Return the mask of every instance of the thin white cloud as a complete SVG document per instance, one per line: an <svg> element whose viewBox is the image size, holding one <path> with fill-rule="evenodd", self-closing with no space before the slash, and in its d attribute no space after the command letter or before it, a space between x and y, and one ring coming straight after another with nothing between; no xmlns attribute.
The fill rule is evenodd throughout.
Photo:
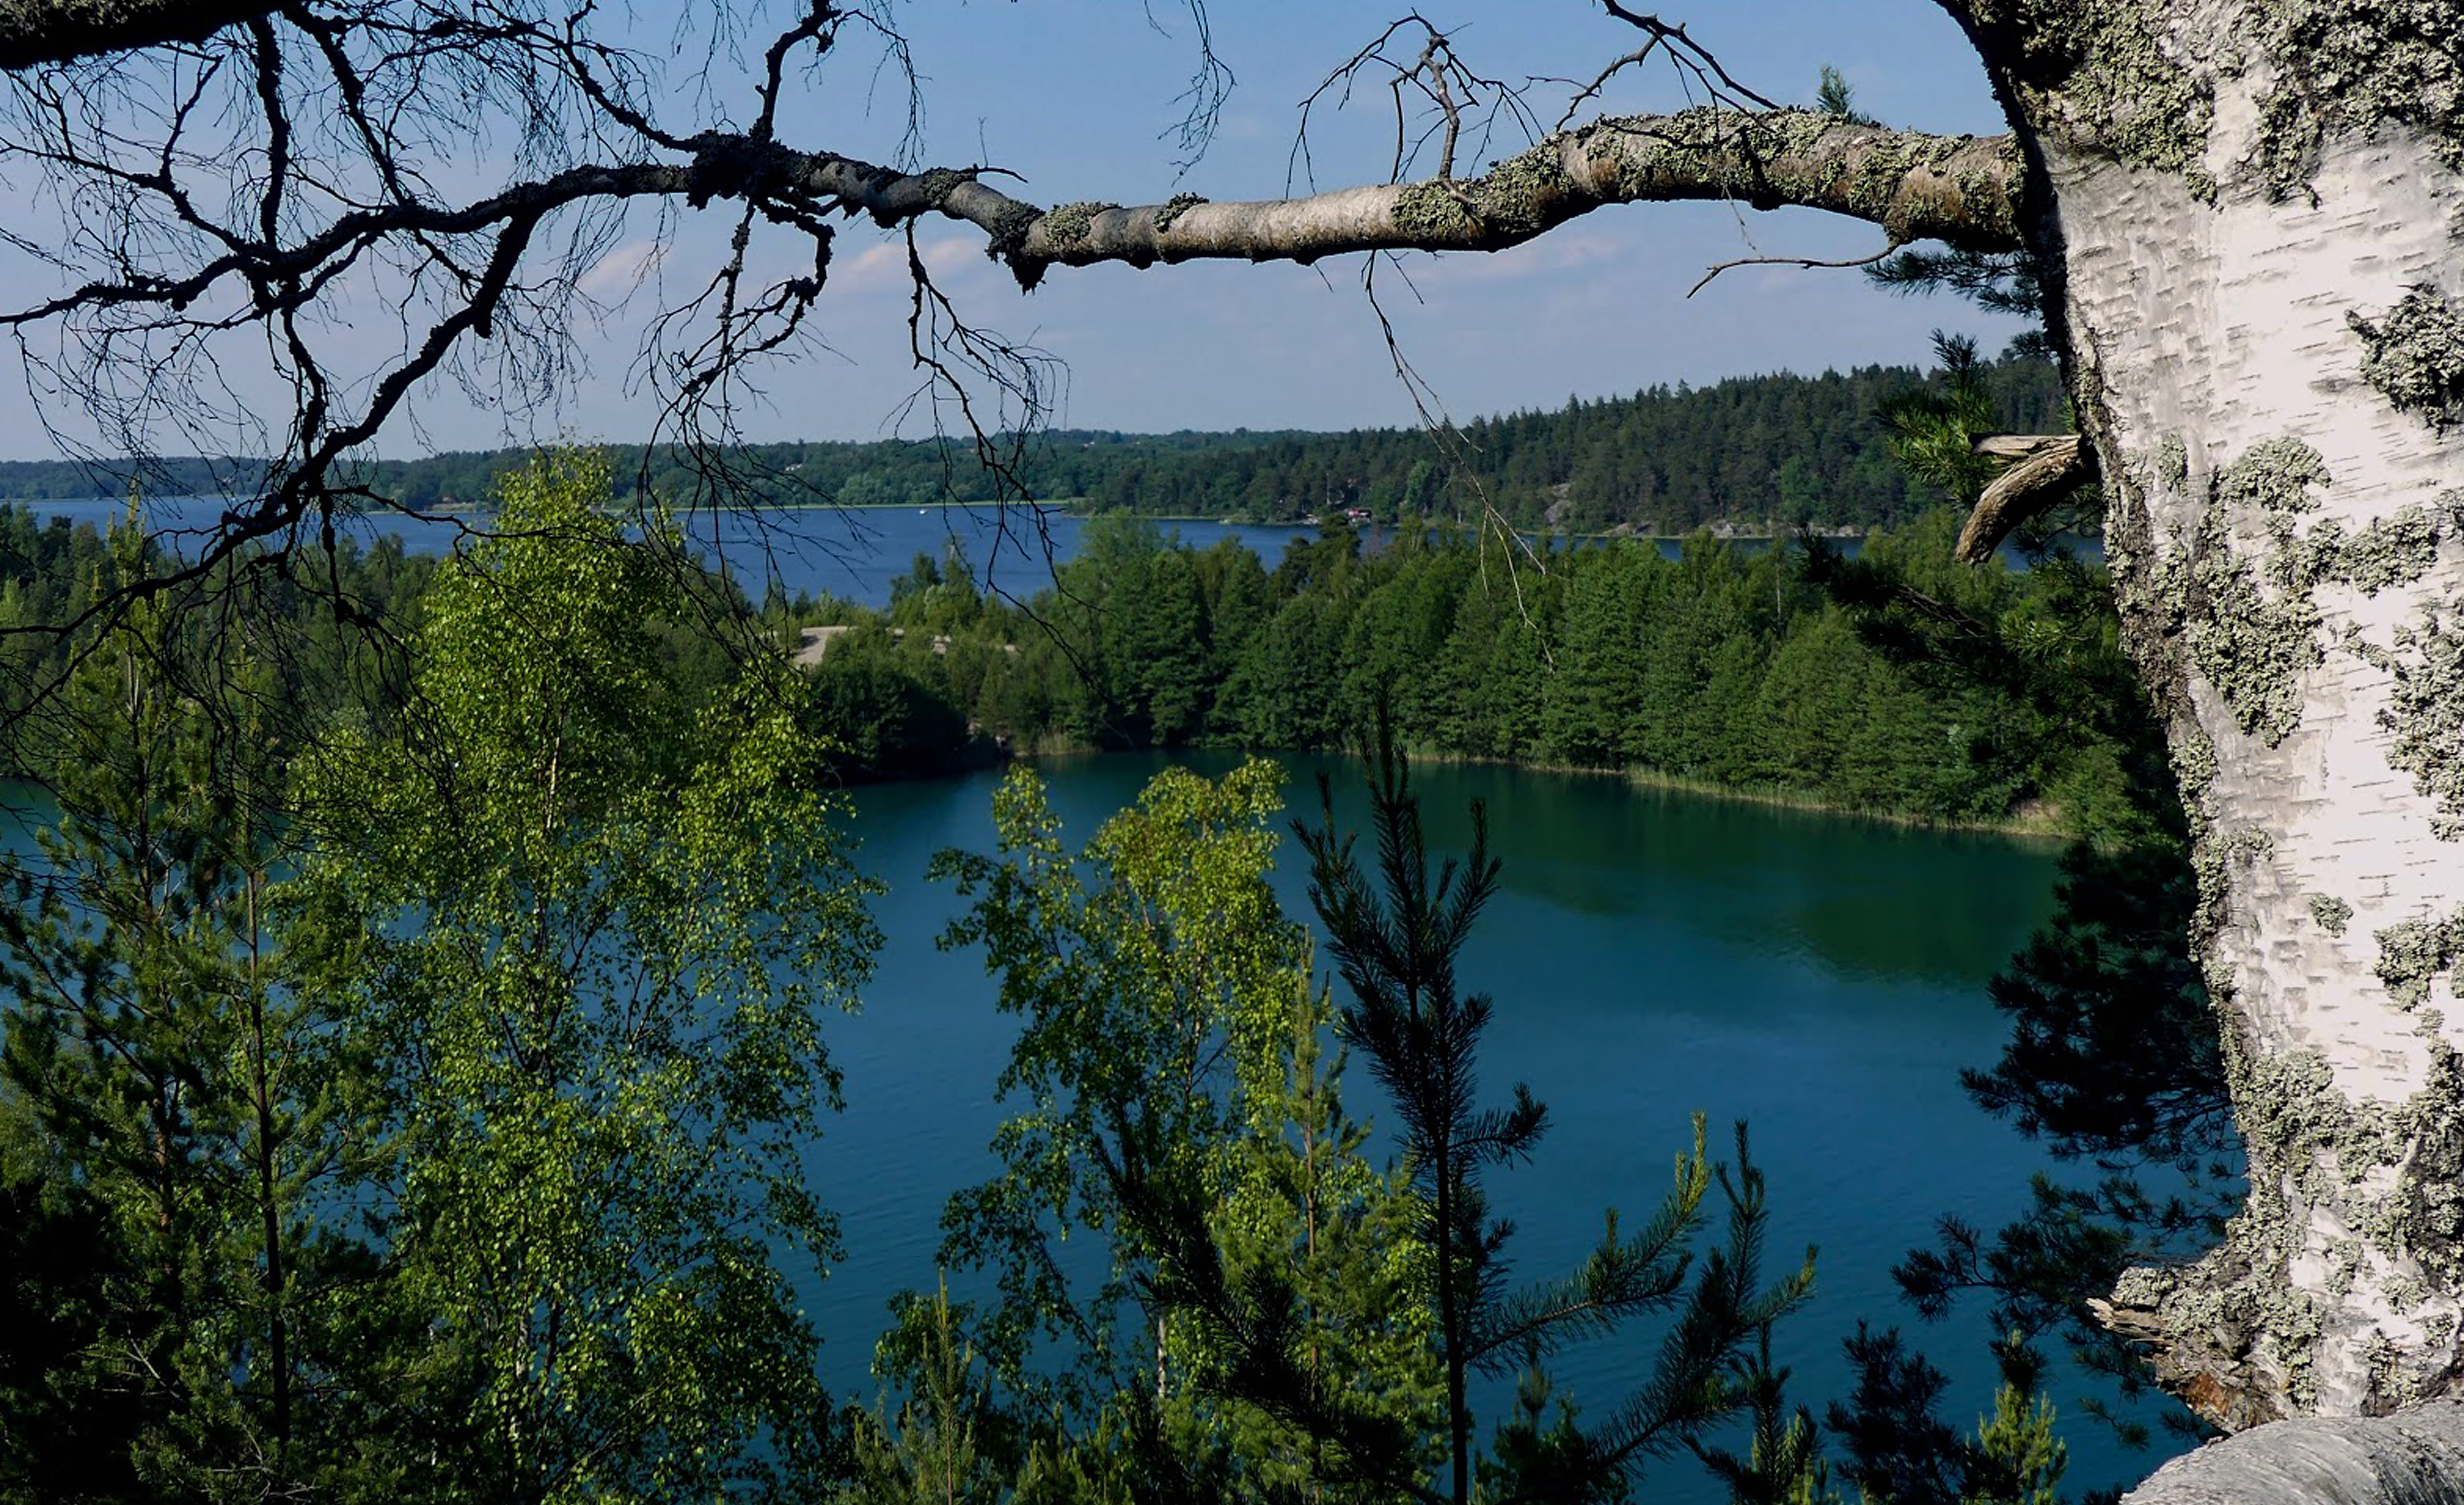
<svg viewBox="0 0 2464 1505"><path fill-rule="evenodd" d="M907 277L907 246L901 238L878 242L850 256L834 256L828 279L836 287L852 289L904 283ZM960 236L949 236L923 243L918 252L928 271L936 277L944 277L983 262L982 245Z"/></svg>
<svg viewBox="0 0 2464 1505"><path fill-rule="evenodd" d="M608 254L579 280L580 291L593 299L611 299L626 296L655 272L666 255L665 244L659 239L648 238L626 243Z"/></svg>
<svg viewBox="0 0 2464 1505"><path fill-rule="evenodd" d="M1581 268L1602 264L1615 258L1621 249L1615 237L1602 232L1565 230L1492 255L1463 254L1442 255L1430 262L1414 261L1409 268L1414 281L1424 286L1456 286L1491 283L1559 275Z"/></svg>

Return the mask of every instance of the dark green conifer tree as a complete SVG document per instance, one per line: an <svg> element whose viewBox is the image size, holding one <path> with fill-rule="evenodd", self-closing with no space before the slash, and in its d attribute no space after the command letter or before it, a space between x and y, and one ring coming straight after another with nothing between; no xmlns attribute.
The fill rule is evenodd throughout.
<svg viewBox="0 0 2464 1505"><path fill-rule="evenodd" d="M1656 558L1642 545L1619 544L1590 555L1568 555L1565 566L1570 569L1555 671L1544 689L1543 735L1552 757L1585 767L1617 767L1637 759L1636 733L1649 695L1642 669L1647 597Z"/></svg>
<svg viewBox="0 0 2464 1505"><path fill-rule="evenodd" d="M1323 824L1297 828L1310 862L1310 891L1335 965L1353 1000L1342 1012L1342 1030L1393 1101L1406 1165L1422 1201L1422 1238L1432 1252L1430 1312L1446 1386L1447 1485L1453 1501L1618 1499L1645 1460L1680 1447L1744 1403L1731 1378L1751 1339L1810 1291L1813 1261L1766 1287L1760 1278L1764 1187L1740 1137L1735 1178L1707 1162L1698 1116L1692 1151L1679 1158L1676 1184L1630 1238L1611 1212L1598 1249L1570 1276L1509 1292L1502 1254L1511 1225L1489 1216L1485 1171L1530 1156L1546 1130L1546 1109L1519 1083L1501 1108L1479 1101L1479 1046L1495 1007L1487 994L1464 991L1457 969L1473 926L1497 891L1501 866L1487 852L1485 809L1474 804L1469 854L1433 865L1405 762L1381 713L1367 754L1375 878L1333 824L1331 788L1322 783ZM1547 1356L1567 1342L1614 1331L1636 1316L1677 1308L1649 1379L1593 1426L1507 1427L1503 1450L1476 1463L1469 1383L1474 1374L1522 1373L1540 1387ZM1729 1201L1728 1236L1689 1271L1688 1248L1715 1180Z"/></svg>
<svg viewBox="0 0 2464 1505"><path fill-rule="evenodd" d="M325 935L283 895L280 874L297 860L281 815L282 746L258 715L274 697L273 679L232 648L211 653L179 631L202 613L181 621L170 603L143 602L77 666L51 724L73 739L55 761L55 820L38 833L39 861L14 874L0 918L0 1180L34 1223L95 1251L91 1269L65 1272L28 1247L19 1269L74 1277L51 1298L20 1287L35 1321L0 1323L0 1366L42 1371L11 1394L0 1447L39 1470L46 1440L82 1438L99 1479L123 1478L146 1495L275 1497L313 1489L351 1491L384 1475L401 1439L349 1402L384 1349L368 1320L384 1297L346 1214L359 1165L363 1066L331 1012L319 970L349 940ZM139 566L135 526L114 531L109 569ZM196 687L210 681L239 719L217 723ZM344 1435L359 1453L357 1481L342 1473Z"/></svg>

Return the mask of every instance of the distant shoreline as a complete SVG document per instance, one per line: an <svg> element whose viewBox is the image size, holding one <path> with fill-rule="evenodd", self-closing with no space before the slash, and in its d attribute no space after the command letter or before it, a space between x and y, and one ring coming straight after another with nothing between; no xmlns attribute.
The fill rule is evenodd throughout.
<svg viewBox="0 0 2464 1505"><path fill-rule="evenodd" d="M1002 502L987 499L956 501L845 503L830 501L768 501L747 504L752 509L773 512L904 513L954 509L976 511L1010 506L1050 511L1083 522L1109 517L1123 517L1158 524L1196 524L1309 533L1331 525L1323 521L1232 520L1218 516L1084 510L1081 498L1034 498ZM1517 536L1592 541L1629 540L1649 542L1672 542L1705 535L1718 542L1765 543L1796 537L1794 533L1723 531L1707 528L1682 533L1621 531L1568 531L1541 525L1516 525ZM383 509L369 516L390 516L407 520L462 518L491 510L487 504L456 499L428 506ZM0 505L53 507L126 506L126 498L93 496L85 497L0 497ZM1815 530L1816 537L1837 541L1862 539L1867 531L1851 525ZM155 502L211 501L225 498L187 495L145 498ZM1357 526L1356 531L1395 531L1402 523L1374 522ZM1419 519L1421 526L1468 527L1451 520Z"/></svg>
<svg viewBox="0 0 2464 1505"><path fill-rule="evenodd" d="M1954 819L1837 804L1786 788L1731 786L1639 767L1604 767L1463 754L1420 747L1403 749L1414 762L1499 767L1532 773L1620 781L1639 790L1684 795L1920 830L1970 832L2030 844L2060 845L2072 839L2054 808L2043 805L1998 819ZM1124 749L1044 743L1025 751L1011 751L1005 761L1032 764L1107 756ZM1298 747L1267 748L1206 745L1182 749L1144 748L1135 751L1169 756L1177 750L1275 758L1287 755L1341 755L1337 749ZM928 780L954 776L945 771L918 772L911 777Z"/></svg>

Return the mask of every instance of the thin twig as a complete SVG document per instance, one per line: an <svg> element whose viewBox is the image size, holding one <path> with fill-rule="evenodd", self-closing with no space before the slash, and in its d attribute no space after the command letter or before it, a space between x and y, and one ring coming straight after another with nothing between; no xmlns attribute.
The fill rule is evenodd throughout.
<svg viewBox="0 0 2464 1505"><path fill-rule="evenodd" d="M1874 265L1900 249L1894 243L1870 255L1854 259L1831 260L1786 256L1757 255L1737 258L1712 266L1686 293L1688 299L1724 272L1743 266L1763 265L1780 265L1807 269L1856 269Z"/></svg>

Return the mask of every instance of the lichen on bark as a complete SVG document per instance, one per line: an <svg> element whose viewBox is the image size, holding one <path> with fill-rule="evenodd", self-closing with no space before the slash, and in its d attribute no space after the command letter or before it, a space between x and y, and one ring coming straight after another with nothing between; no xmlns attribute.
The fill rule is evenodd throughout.
<svg viewBox="0 0 2464 1505"><path fill-rule="evenodd" d="M1520 240L1546 229L1552 223L1551 212L1567 198L1573 187L1565 172L1555 138L1492 166L1485 175L1470 179L1439 178L1404 187L1392 209L1396 225L1408 235L1433 239L1452 238L1466 234Z"/></svg>
<svg viewBox="0 0 2464 1505"><path fill-rule="evenodd" d="M1576 129L1493 167L1484 179L1464 180L1461 193L1484 223L1511 223L1525 201L1543 205L1559 193L1570 157L1594 191L1625 199L1727 197L1757 209L1808 204L1875 223L1895 241L1938 238L1982 250L2011 250L2021 241L2015 188L2024 169L2013 137L1978 138L1893 130L1806 109L1750 112L1699 106L1660 118L1608 118Z"/></svg>
<svg viewBox="0 0 2464 1505"><path fill-rule="evenodd" d="M2367 595L2422 579L2435 564L2442 530L2427 510L2415 504L2407 504L2390 517L2375 520L2362 532L2342 542L2334 566L2334 577Z"/></svg>
<svg viewBox="0 0 2464 1505"><path fill-rule="evenodd" d="M2431 284L2417 284L2378 321L2348 313L2347 321L2364 344L2363 374L2397 409L2416 414L2440 429L2464 419L2464 309Z"/></svg>
<svg viewBox="0 0 2464 1505"><path fill-rule="evenodd" d="M2444 609L2433 604L2425 609L2419 625L2397 630L2394 650L2380 661L2393 681L2379 721L2391 734L2387 756L2391 766L2413 774L2418 791L2433 805L2432 829L2443 840L2464 840L2464 631L2459 631L2459 610L2452 604Z"/></svg>
<svg viewBox="0 0 2464 1505"><path fill-rule="evenodd" d="M2004 41L2012 77L2041 122L2066 136L2074 146L2095 148L2127 163L2182 178L2199 199L2211 198L2215 185L2201 164L2214 114L2213 88L2179 55L2168 26L2168 7L2145 0L1968 0L1966 8L1979 26Z"/></svg>
<svg viewBox="0 0 2464 1505"><path fill-rule="evenodd" d="M1175 194L1155 212L1154 223L1156 232L1160 235L1169 232L1174 222L1190 208L1208 202L1204 197L1194 192L1185 191Z"/></svg>
<svg viewBox="0 0 2464 1505"><path fill-rule="evenodd" d="M2354 913L2353 906L2344 898L2324 895L2314 895L2307 903L2314 921L2323 932L2331 936L2340 937L2343 935Z"/></svg>
<svg viewBox="0 0 2464 1505"><path fill-rule="evenodd" d="M1088 238L1094 214L1120 208L1116 204L1099 201L1077 201L1055 208L1044 219L1044 229L1049 244L1060 251L1081 244Z"/></svg>
<svg viewBox="0 0 2464 1505"><path fill-rule="evenodd" d="M2251 503L2275 516L2290 516L2314 509L2318 503L2308 495L2310 487L2326 485L2332 478L2318 450L2299 438L2282 436L2262 441L2219 473L2216 483L2218 498L2227 504Z"/></svg>
<svg viewBox="0 0 2464 1505"><path fill-rule="evenodd" d="M2464 1057L2437 1043L2423 1084L2403 1101L2353 1100L2338 1088L2323 1056L2304 1047L2255 1060L2240 1051L2235 1108L2251 1155L2251 1202L2214 1263L2248 1273L2241 1287L2202 1293L2197 1274L2178 1284L2167 1318L2192 1323L2237 1314L2254 1355L2285 1376L2287 1399L2299 1410L2317 1405L2316 1353L2323 1329L2314 1296L2283 1281L2284 1267L2315 1238L2305 1208L2334 1206L2342 1236L2330 1250L2326 1283L2350 1289L2354 1276L2368 1268L2396 1312L2409 1316L2433 1303L2444 1310L2421 1314L2422 1339L2409 1348L2394 1347L2387 1362L2365 1366L2365 1393L2346 1402L2364 1414L2377 1414L2441 1387L2453 1362L2453 1297L2464 1278L2464 1134L2456 1127L2464 1096Z"/></svg>
<svg viewBox="0 0 2464 1505"><path fill-rule="evenodd" d="M2395 123L2428 136L2449 167L2464 172L2464 11L2448 0L2249 0L2240 31L2250 37L2272 68L2275 82L2259 100L2259 138L2254 164L2266 187L2280 198L2300 191L2315 169L2321 144L2330 134L2364 134Z"/></svg>
<svg viewBox="0 0 2464 1505"><path fill-rule="evenodd" d="M2188 489L2189 466L2187 446L2181 435L2176 433L2167 435L2160 444L2154 464L2155 476L2167 489L2178 494Z"/></svg>
<svg viewBox="0 0 2464 1505"><path fill-rule="evenodd" d="M2213 939L2222 931L2230 914L2231 870L2235 861L2263 859L2274 851L2274 837L2258 827L2245 827L2227 833L2216 830L2203 801L2190 812L2194 821L2192 869L2198 894L2190 926L2194 954L2214 959ZM2211 990L2220 994L2230 992L2232 985L2230 976L2210 976Z"/></svg>
<svg viewBox="0 0 2464 1505"><path fill-rule="evenodd" d="M2373 937L2380 950L2375 971L2400 1007L2411 1009L2429 1002L2432 980L2451 969L2464 950L2464 912L2439 919L2408 919L2377 931Z"/></svg>
<svg viewBox="0 0 2464 1505"><path fill-rule="evenodd" d="M1003 208L996 221L987 231L986 255L1010 264L1023 289L1030 289L1042 276L1043 264L1023 257L1020 254L1033 227L1043 216L1043 211L1030 204L1014 201Z"/></svg>
<svg viewBox="0 0 2464 1505"><path fill-rule="evenodd" d="M2464 11L2447 0L2249 0L2201 15L2171 0L1961 0L2032 117L2071 145L2179 178L2198 200L2214 201L2219 186L2207 162L2220 88L2245 78L2255 84L2255 119L2246 155L2216 169L2277 200L2306 192L2329 137L2364 135L2395 123L2429 138L2449 166L2464 172Z"/></svg>
<svg viewBox="0 0 2464 1505"><path fill-rule="evenodd" d="M2311 591L2331 574L2340 538L2330 530L2305 538L2297 529L2295 518L2317 505L2308 491L2331 479L2318 452L2296 438L2265 440L2213 476L2208 504L2188 548L2171 549L2157 564L2149 587L2161 606L2174 612L2191 657L2245 731L2272 746L2281 744L2299 726L2304 705L2302 677L2324 657L2318 631L2321 619ZM2233 524L2235 509L2255 511L2270 543L2255 562L2236 546Z"/></svg>
<svg viewBox="0 0 2464 1505"><path fill-rule="evenodd" d="M1406 186L1397 196L1392 212L1397 229L1409 237L1433 240L1456 237L1478 225L1458 195L1460 191L1447 182L1430 181Z"/></svg>

